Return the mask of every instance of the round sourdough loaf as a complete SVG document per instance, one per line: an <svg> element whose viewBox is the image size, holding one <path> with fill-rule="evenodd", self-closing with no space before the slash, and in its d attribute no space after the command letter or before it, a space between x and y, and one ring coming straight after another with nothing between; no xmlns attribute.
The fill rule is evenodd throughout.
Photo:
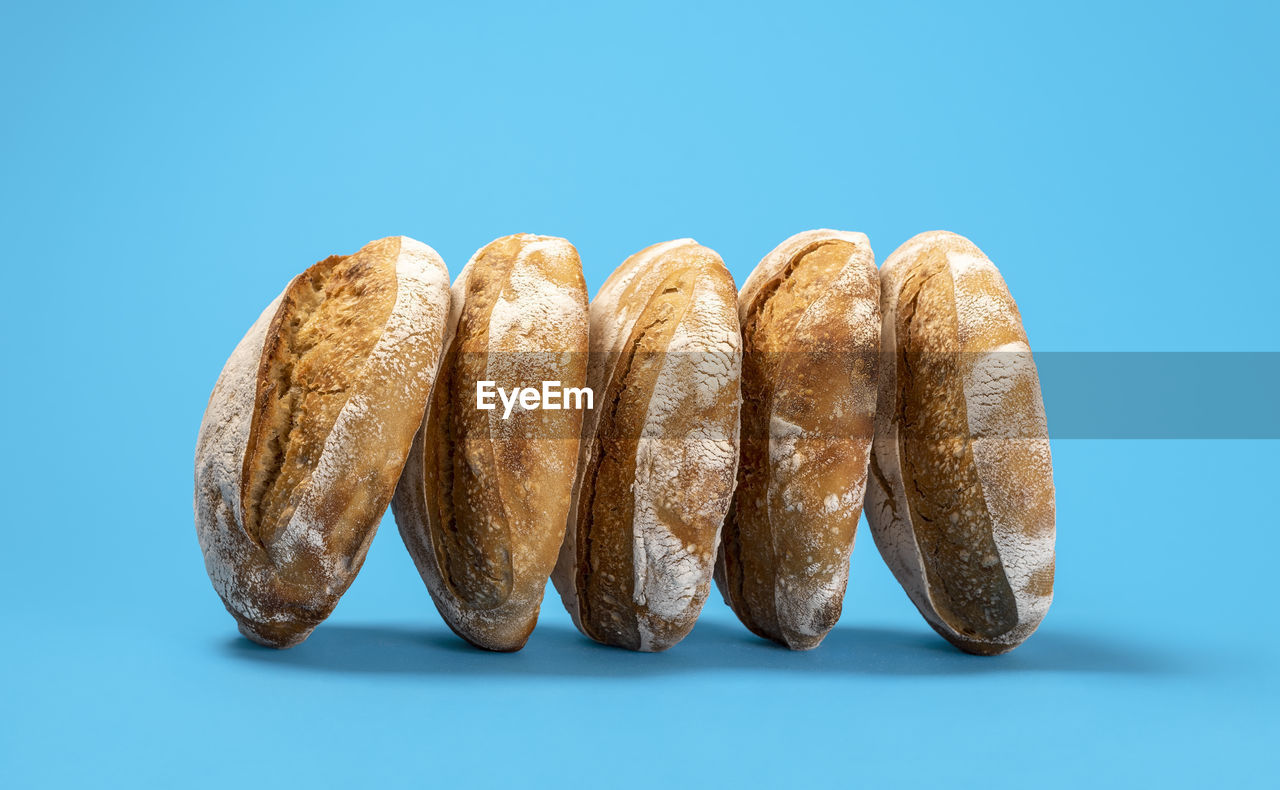
<svg viewBox="0 0 1280 790"><path fill-rule="evenodd" d="M587 380L596 395L596 408L585 420L574 505L553 580L578 628L595 641L635 650L661 651L675 644L690 631L707 597L719 532L730 503L738 458L741 348L734 282L718 255L690 239L657 244L630 257L609 277L590 306L591 357Z"/></svg>
<svg viewBox="0 0 1280 790"><path fill-rule="evenodd" d="M268 306L236 348L216 382L196 442L194 507L197 532L212 585L246 637L270 647L288 647L300 642L328 616L357 573L389 501L425 407L438 363L449 305L448 272L433 249L404 236L373 241L351 256L333 256L304 271Z"/></svg>
<svg viewBox="0 0 1280 790"><path fill-rule="evenodd" d="M504 391L542 387L543 382L560 382L561 390L585 386L588 350L588 298L577 250L565 239L524 234L500 238L476 252L454 283L445 354L423 423L391 505L402 536L442 617L457 634L475 646L504 652L522 648L536 623L542 598L564 534L576 467L583 412L580 408L530 409L478 409L477 382L487 381Z"/></svg>
<svg viewBox="0 0 1280 790"><path fill-rule="evenodd" d="M1054 492L1048 436L1038 377L1017 307L996 267L967 239L945 231L916 235L891 255L882 269L883 354L867 515L874 539L884 559L929 624L960 649L976 654L999 654L1018 646L1039 625L1051 603L1054 573Z"/></svg>
<svg viewBox="0 0 1280 790"><path fill-rule="evenodd" d="M733 505L723 530L715 578L725 600L751 632L798 650L815 648L840 617L857 525L862 511L873 432L880 333L879 278L870 244L864 234L815 229L787 239L760 262L744 285L738 301L744 347L741 458Z"/></svg>

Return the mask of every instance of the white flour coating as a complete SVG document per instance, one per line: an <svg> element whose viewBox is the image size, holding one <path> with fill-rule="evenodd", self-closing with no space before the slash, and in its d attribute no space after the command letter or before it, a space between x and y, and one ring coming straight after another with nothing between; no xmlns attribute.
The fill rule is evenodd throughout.
<svg viewBox="0 0 1280 790"><path fill-rule="evenodd" d="M972 446L975 462L983 478L984 496L992 522L993 538L1011 588L1014 592L1018 615L1018 626L998 639L1020 641L1042 620L1052 601L1052 591L1045 593L1032 589L1034 582L1044 574L1053 572L1056 534L1051 514L1045 523L1027 525L1034 490L1007 473L1010 467L1023 469L1022 480L1033 471L1048 487L1053 487L1049 441L1045 439L976 439Z"/></svg>
<svg viewBox="0 0 1280 790"><path fill-rule="evenodd" d="M878 343L873 343L880 332L880 319L876 303L867 299L857 299L843 309L844 313L844 320L852 332L850 339L852 347L867 347L874 348L878 347Z"/></svg>
<svg viewBox="0 0 1280 790"><path fill-rule="evenodd" d="M986 352L972 352L965 355L963 362L965 379L964 388L970 434L973 438L1038 439L1048 434L1042 404L1035 403L1040 387L1030 347L1024 342L1016 341Z"/></svg>
<svg viewBox="0 0 1280 790"><path fill-rule="evenodd" d="M770 418L769 435L769 461L772 470L794 471L800 468L804 461L803 455L798 449L798 442L803 434L802 428L775 415Z"/></svg>
<svg viewBox="0 0 1280 790"><path fill-rule="evenodd" d="M523 235L518 238L526 241L512 267L507 285L495 303L490 318L489 332L491 348L507 351L526 351L528 336L536 331L541 335L553 335L558 331L568 331L585 317L585 310L574 290L548 278L541 267L530 262L531 253L539 252L557 262L567 260L575 255L572 247L564 239Z"/></svg>
<svg viewBox="0 0 1280 790"><path fill-rule="evenodd" d="M710 417L715 406L724 402L727 389L736 397L741 367L741 339L737 329L735 305L726 299L709 276L696 278L687 310L673 333L652 393L637 448L636 475L633 487L633 544L634 602L644 609L637 619L641 650L655 649L655 628L696 618L709 588L719 533L736 479L739 424L737 409L719 419ZM715 537L707 546L685 546L661 516L673 510L684 515L682 526L714 526ZM709 418L682 436L671 436L670 423L699 411ZM705 497L707 491L725 491L724 497Z"/></svg>
<svg viewBox="0 0 1280 790"><path fill-rule="evenodd" d="M1037 493L1053 487L1050 447L1040 385L1031 350L1024 338L981 352L966 353L963 358L965 402L975 464L978 468L996 547L1015 597L1019 625L996 641L1019 642L1043 619L1053 595L1032 590L1034 580L1053 570L1055 531L1051 512L1044 523L1033 523ZM955 286L957 310L965 327L1007 325L1018 310L995 266L979 254L948 254ZM996 294L977 294L978 289L988 290L996 286ZM1028 479L1036 479L1039 485L1028 485ZM1019 325L1017 332L1026 338Z"/></svg>
<svg viewBox="0 0 1280 790"><path fill-rule="evenodd" d="M789 622L798 634L811 638L824 636L832 625L822 616L822 604L842 599L846 590L849 570L848 563L840 560L835 567L815 566L813 577L817 583L808 589L803 590L801 595L784 596L783 600L805 604L796 611L789 612Z"/></svg>
<svg viewBox="0 0 1280 790"><path fill-rule="evenodd" d="M928 231L915 235L893 252L885 262L881 269L882 277L893 263L893 268L907 267L925 250L940 246L949 247L959 245L967 249L978 249L967 238L948 231ZM902 272L892 272L898 281L898 287L893 294L895 300L900 289ZM887 295L882 290L882 297Z"/></svg>
<svg viewBox="0 0 1280 790"><path fill-rule="evenodd" d="M796 326L796 334L812 331L813 327L824 326L836 323L848 334L846 341L850 349L878 349L881 329L880 305L877 299L861 298L866 290L867 272L878 280L874 254L865 236L859 233L836 234L836 238L853 237L844 240L853 242L856 246L826 292L817 298L801 317ZM848 403L852 409L873 414L875 409L874 399L855 400Z"/></svg>
<svg viewBox="0 0 1280 790"><path fill-rule="evenodd" d="M316 506L328 489L358 476L371 459L349 457L354 435L380 434L384 429L379 419L366 419L371 406L362 391L355 388L336 419L311 478L299 487L303 489L290 520L271 544L262 547L245 532L239 490L256 392L258 368L267 330L278 309L281 297L276 298L233 352L212 395L197 446L196 519L209 574L216 589L231 608L248 620L261 623L289 621L288 614L264 612L256 603L254 592L274 589L278 571L305 557L317 561L325 576L316 583L313 598L316 606L349 583L354 558L334 559L326 550L327 527L317 515ZM402 236L396 263L397 297L386 325L355 381L417 381L428 389L436 371L433 365L409 371L404 360L414 358L413 346L431 341L423 328L443 324L447 301L448 275L443 262L431 247ZM214 503L201 493L216 483L222 495Z"/></svg>
<svg viewBox="0 0 1280 790"><path fill-rule="evenodd" d="M958 295L956 302L957 320L963 331L960 341L962 350L968 346L967 341L969 337L979 336L1009 324L1009 300L993 294L977 291L966 291L962 296Z"/></svg>
<svg viewBox="0 0 1280 790"><path fill-rule="evenodd" d="M689 388L685 393L698 410L708 409L721 398L725 387L736 386L740 376L741 335L737 323L725 320L735 315L736 302L732 304L704 277L699 277L694 285L688 310L670 339L666 356L676 357L682 373L673 377Z"/></svg>
<svg viewBox="0 0 1280 790"><path fill-rule="evenodd" d="M999 275L993 263L986 256L976 251L948 251L947 259L953 278L957 279L979 272Z"/></svg>

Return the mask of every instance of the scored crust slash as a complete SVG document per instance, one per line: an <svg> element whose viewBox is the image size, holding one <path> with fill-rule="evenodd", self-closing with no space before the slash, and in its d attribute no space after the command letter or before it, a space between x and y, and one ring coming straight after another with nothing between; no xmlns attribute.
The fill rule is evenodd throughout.
<svg viewBox="0 0 1280 790"><path fill-rule="evenodd" d="M212 586L247 638L277 649L299 644L330 614L357 574L387 506L431 598L447 625L471 645L493 651L519 651L535 628L549 577L578 630L597 642L630 650L663 652L691 633L715 581L727 605L751 632L797 651L817 648L842 615L856 529L863 506L881 556L929 625L962 651L989 656L1015 649L1040 625L1053 599L1056 529L1051 455L1040 384L1020 313L999 271L971 241L946 231L920 234L897 249L879 270L865 234L814 229L791 236L761 260L739 290L720 255L688 238L652 245L625 259L589 302L579 252L564 238L523 234L502 237L477 250L450 288L448 269L432 248L405 237L382 238L347 256L330 256L296 276L249 329L222 370L205 411L196 446L194 506L197 533Z"/></svg>

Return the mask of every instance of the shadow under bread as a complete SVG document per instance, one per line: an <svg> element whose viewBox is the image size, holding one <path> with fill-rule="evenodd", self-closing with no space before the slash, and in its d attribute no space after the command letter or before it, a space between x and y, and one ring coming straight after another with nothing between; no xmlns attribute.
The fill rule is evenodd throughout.
<svg viewBox="0 0 1280 790"><path fill-rule="evenodd" d="M847 625L835 627L817 650L794 652L751 635L735 623L707 620L697 624L687 640L663 653L638 653L600 645L581 636L569 623L542 623L523 650L515 653L496 653L474 649L443 628L390 624L328 624L318 628L306 643L285 651L266 649L238 637L226 640L224 649L233 659L297 670L431 676L436 675L583 677L643 677L740 670L859 676L945 676L1032 672L1113 675L1179 675L1186 667L1139 645L1045 627L1028 645L998 657L975 657L954 649L924 627L917 629Z"/></svg>

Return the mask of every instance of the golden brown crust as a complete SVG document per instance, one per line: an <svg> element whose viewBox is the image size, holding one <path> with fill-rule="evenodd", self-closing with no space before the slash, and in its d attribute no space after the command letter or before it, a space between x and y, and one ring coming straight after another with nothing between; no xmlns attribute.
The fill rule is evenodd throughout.
<svg viewBox="0 0 1280 790"><path fill-rule="evenodd" d="M298 277L255 323L224 368L206 411L197 446L195 503L197 530L213 585L247 637L269 646L286 647L300 642L329 614L358 571L392 491L426 403L441 348L448 306L447 271L434 250L410 239L395 237L371 243L352 256L328 258Z"/></svg>
<svg viewBox="0 0 1280 790"><path fill-rule="evenodd" d="M983 654L1003 653L1021 643L1038 625L1051 602L1054 540L1052 470L1039 385L1018 310L997 270L971 242L953 234L938 232L918 235L893 254L882 269L885 360L877 419L868 519L880 552L932 627L963 650Z"/></svg>
<svg viewBox="0 0 1280 790"><path fill-rule="evenodd" d="M795 649L815 648L839 618L857 523L861 513L873 424L880 322L878 273L865 235L812 230L790 238L763 260L744 286L739 302L744 339L742 452L733 507L724 527L716 579L727 602L752 632Z"/></svg>
<svg viewBox="0 0 1280 790"><path fill-rule="evenodd" d="M500 410L479 410L476 404L477 381L486 380L505 390L559 380L563 388L585 385L588 345L586 288L576 250L563 239L522 234L498 239L479 251L455 283L451 336L425 419L393 502L397 525L444 619L457 634L479 648L508 651L523 647L536 622L541 598L563 537L576 465L582 410L515 410L504 420Z"/></svg>
<svg viewBox="0 0 1280 790"><path fill-rule="evenodd" d="M683 240L650 247L621 264L591 304L593 359L588 381L598 395L597 408L585 426L575 507L553 580L580 630L597 641L634 650L663 651L688 634L706 598L716 542L733 488L737 456L740 360L740 338L736 318L736 289L719 256L691 241Z"/></svg>
<svg viewBox="0 0 1280 790"><path fill-rule="evenodd" d="M358 254L351 256L332 256L306 270L292 281L268 330L259 367L254 412L242 474L241 500L245 530L261 544L271 544L290 518L291 496L299 484L309 479L316 468L326 440L369 353L381 335L396 298L395 257L383 255ZM307 574L304 567L290 569Z"/></svg>

